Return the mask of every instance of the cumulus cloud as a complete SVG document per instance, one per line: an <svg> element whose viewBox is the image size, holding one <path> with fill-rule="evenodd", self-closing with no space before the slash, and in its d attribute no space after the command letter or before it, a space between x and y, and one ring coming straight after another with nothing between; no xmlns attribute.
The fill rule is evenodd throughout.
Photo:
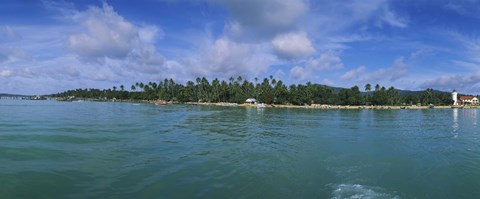
<svg viewBox="0 0 480 199"><path fill-rule="evenodd" d="M356 78L357 78L357 76L365 71L365 67L363 66L359 66L361 67L358 67L354 69L348 71L341 76L341 80L345 81L352 80Z"/></svg>
<svg viewBox="0 0 480 199"><path fill-rule="evenodd" d="M200 47L198 51L198 55L192 57L186 64L191 75L198 76L207 76L225 78L238 75L247 76L256 75L267 70L269 65L273 62L274 58L270 55L265 53L265 47L259 44L255 45L247 43L238 42L230 39L224 36L216 39L207 38Z"/></svg>
<svg viewBox="0 0 480 199"><path fill-rule="evenodd" d="M91 66L97 68L97 72L88 76L98 81L118 81L119 77L133 76L139 73L148 74L160 78L158 73L169 71L171 65L165 57L157 53L154 43L159 39L163 39L163 31L156 26L151 25L139 26L128 21L121 16L107 3L103 3L103 7L91 7L83 12L76 12L72 19L84 28L80 33L72 34L68 39L68 43L70 48L80 59L88 64L96 65L98 66ZM163 76L171 76L164 73Z"/></svg>
<svg viewBox="0 0 480 199"><path fill-rule="evenodd" d="M308 9L307 1L303 0L264 0L260 1L256 0L231 0L227 1L221 0L210 0L210 2L221 5L227 8L233 18L229 26L232 32L237 33L246 33L251 34L256 37L270 37L280 33L294 29L300 17L305 14Z"/></svg>
<svg viewBox="0 0 480 199"><path fill-rule="evenodd" d="M344 65L340 57L334 53L322 53L318 58L314 58L310 59L307 63L307 67L312 70L315 71L319 72L325 70L334 70L342 68Z"/></svg>
<svg viewBox="0 0 480 199"><path fill-rule="evenodd" d="M73 17L75 21L80 22L83 26L85 31L82 33L74 34L69 37L69 47L82 58L89 60L90 59L102 58L106 57L111 58L123 58L127 56L131 49L134 41L138 36L138 31L134 25L128 22L114 11L112 7L105 3L104 2L103 8L91 7L85 12L80 12Z"/></svg>
<svg viewBox="0 0 480 199"><path fill-rule="evenodd" d="M59 5L52 5L59 7L52 10L59 11L60 17L54 18L62 21L62 25L54 25L46 27L28 26L17 27L17 26L0 27L1 37L19 37L16 29L21 33L28 33L16 40L9 40L9 44L5 42L0 47L0 71L2 77L9 77L10 81L23 82L40 82L27 88L33 90L47 90L55 92L59 89L69 89L81 87L90 87L95 88L121 84L127 84L137 81L155 81L168 77L181 77L184 69L177 69L182 67L174 61L167 59L157 52L155 44L158 40L163 38L163 31L159 27L147 24L137 25L120 16L109 4L105 3L101 7L92 6L85 10L76 10L72 7L63 8ZM37 34L29 34L33 32Z"/></svg>
<svg viewBox="0 0 480 199"><path fill-rule="evenodd" d="M301 66L297 66L293 67L290 71L290 75L292 79L298 80L302 80L312 79L316 78L318 73L327 70L336 70L342 68L344 64L339 56L332 52L324 53L319 56L319 57L308 60L303 67Z"/></svg>
<svg viewBox="0 0 480 199"><path fill-rule="evenodd" d="M359 79L360 82L378 82L381 80L396 81L408 75L408 65L404 62L404 58L402 57L398 57L390 67L386 68L382 68L371 73L362 75Z"/></svg>
<svg viewBox="0 0 480 199"><path fill-rule="evenodd" d="M480 73L478 72L477 72L473 74L451 75L445 75L435 79L431 80L424 81L421 85L421 87L428 88L433 88L447 90L457 89L462 88L464 93L465 92L477 92L480 87Z"/></svg>
<svg viewBox="0 0 480 199"><path fill-rule="evenodd" d="M315 52L311 42L307 36L306 32L301 32L297 33L288 33L276 36L272 42L275 53L280 57L284 59L294 59L303 58L308 56Z"/></svg>
<svg viewBox="0 0 480 199"><path fill-rule="evenodd" d="M305 80L311 77L310 76L305 70L304 67L298 66L293 66L295 67L291 68L290 73L291 78L298 80Z"/></svg>

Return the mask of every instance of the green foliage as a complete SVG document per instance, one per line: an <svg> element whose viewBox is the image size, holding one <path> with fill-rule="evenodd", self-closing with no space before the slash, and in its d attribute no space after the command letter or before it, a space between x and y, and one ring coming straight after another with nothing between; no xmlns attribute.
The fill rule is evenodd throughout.
<svg viewBox="0 0 480 199"><path fill-rule="evenodd" d="M447 105L451 104L451 98L449 93L435 91L430 88L422 92L411 92L406 95L400 95L399 91L393 87L387 89L379 84L375 84L373 92L371 84L364 85L365 92L361 93L359 86L354 86L348 89L343 88L339 89L309 82L305 84L293 84L289 86L285 85L281 80L277 80L272 77L265 78L260 83L256 77L252 83L240 76L236 78L232 77L227 80L214 79L210 82L206 77L196 78L195 82L189 80L185 85L177 83L172 79L167 79L157 82L149 82L145 84L141 82L137 82L129 88L132 91L126 91L124 85L120 85L120 90L115 86L110 89L81 89L71 90L53 95L51 97L60 97L75 96L79 98L97 99L104 100L112 99L127 100L161 100L183 102L223 102L242 103L248 98L255 98L261 102L269 104L291 104L295 105L314 104L351 105L410 105L420 103L426 105L430 104L439 105Z"/></svg>

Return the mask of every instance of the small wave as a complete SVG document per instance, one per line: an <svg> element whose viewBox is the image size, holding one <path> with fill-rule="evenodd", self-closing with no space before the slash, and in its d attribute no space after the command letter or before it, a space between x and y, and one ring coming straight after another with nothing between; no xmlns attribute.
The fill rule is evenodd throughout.
<svg viewBox="0 0 480 199"><path fill-rule="evenodd" d="M395 199L400 199L400 197L398 196L387 193L383 190L381 188L375 187L366 186L357 184L341 184L333 187L332 195L332 199L361 199L359 198L365 199L363 198L374 199L381 198L390 199L394 198Z"/></svg>

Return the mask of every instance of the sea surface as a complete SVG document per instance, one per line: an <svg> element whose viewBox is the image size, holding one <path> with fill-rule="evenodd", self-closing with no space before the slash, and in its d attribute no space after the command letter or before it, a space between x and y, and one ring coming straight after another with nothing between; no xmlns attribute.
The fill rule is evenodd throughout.
<svg viewBox="0 0 480 199"><path fill-rule="evenodd" d="M480 146L479 111L475 109L383 110L336 110L224 107L181 105L156 106L149 104L94 102L60 102L52 101L0 100L0 198L214 198L434 198L480 198Z"/></svg>

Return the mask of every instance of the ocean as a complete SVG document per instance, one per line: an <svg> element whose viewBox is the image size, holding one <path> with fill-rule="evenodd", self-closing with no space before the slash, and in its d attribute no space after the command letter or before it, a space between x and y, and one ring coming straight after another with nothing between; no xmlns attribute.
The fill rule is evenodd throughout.
<svg viewBox="0 0 480 199"><path fill-rule="evenodd" d="M15 100L0 100L0 198L278 198L480 198L480 135L478 109L378 110L336 110L236 107L225 107L182 105L157 106L143 103L83 102L71 102Z"/></svg>

